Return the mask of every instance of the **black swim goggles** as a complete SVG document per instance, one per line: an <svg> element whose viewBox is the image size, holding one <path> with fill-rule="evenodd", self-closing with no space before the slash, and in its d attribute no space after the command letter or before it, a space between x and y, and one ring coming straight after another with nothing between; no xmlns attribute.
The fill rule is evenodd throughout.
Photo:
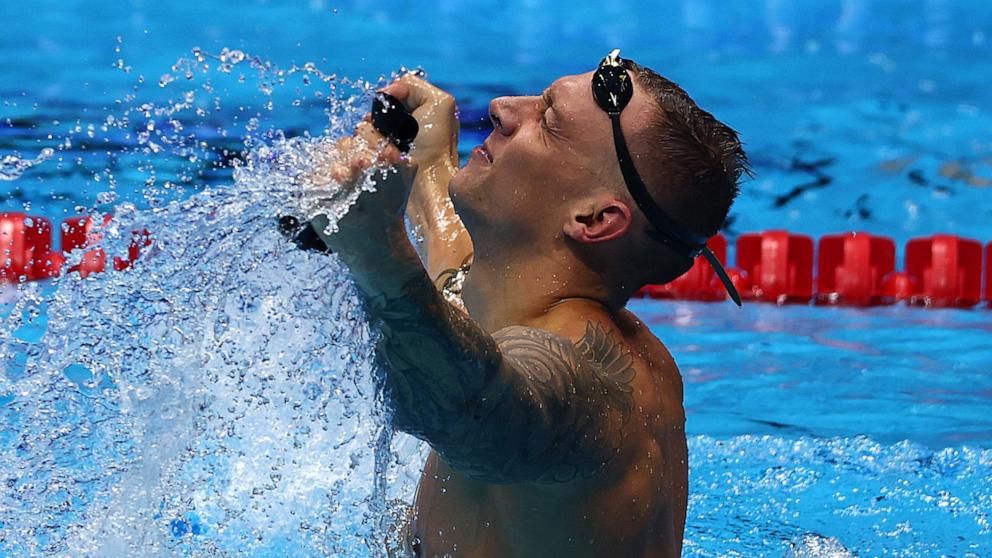
<svg viewBox="0 0 992 558"><path fill-rule="evenodd" d="M629 103L634 92L631 78L619 55L620 49L614 49L600 64L592 79L592 92L597 104L610 116L616 153L625 183L633 199L657 233L654 237L681 256L692 262L701 254L709 261L733 301L740 307L742 300L720 262L706 245L708 237L696 235L673 220L650 196L634 165L621 129L620 113Z"/></svg>

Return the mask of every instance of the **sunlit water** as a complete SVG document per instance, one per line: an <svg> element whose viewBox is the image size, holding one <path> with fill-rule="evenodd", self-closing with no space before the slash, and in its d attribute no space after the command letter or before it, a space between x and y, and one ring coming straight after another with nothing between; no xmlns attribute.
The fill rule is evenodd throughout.
<svg viewBox="0 0 992 558"><path fill-rule="evenodd" d="M64 91L5 97L0 159L5 208L50 215L113 211L102 243L109 255L126 253L132 230L151 230L154 242L128 271L7 288L0 346L0 556L376 556L411 496L425 447L390 431L377 394L370 328L335 258L299 252L273 226L279 214L306 211L299 193L313 170L334 156L331 146L367 105L366 84L340 81L326 67L369 76L368 64L397 59L384 45L366 43L358 16L322 35L361 45L368 59L279 66L235 48L193 52L170 68L175 55L198 43L174 28L167 33L180 45L155 53L160 63L134 67L128 56L141 27L116 10L99 16L106 64L83 79L107 84L113 95L78 100ZM672 349L685 375L691 473L685 556L992 556L992 443L989 315L986 311L852 310L635 302L632 306ZM494 10L473 17L462 33L513 28L516 52L494 52L461 43L401 60L431 61L462 102L464 148L486 130L477 123L489 96L536 92L561 73L584 71L617 42L681 81L709 107L743 131L759 174L746 188L729 233L784 224L810 234L862 227L898 238L948 230L988 240L988 90L978 69L989 51L987 7L923 2L918 13L883 2L871 3L885 18L850 2L822 2L806 17L782 3L740 4L721 16L722 3L685 2L676 25L661 11L630 19L622 8L584 19L580 11L562 33L550 33L562 5L528 14ZM406 7L397 17L435 20L451 34L468 15L449 5L443 18ZM266 43L299 38L286 27L297 14L257 33ZM52 30L64 26L56 10L38 10L27 3L10 9L40 11ZM511 57L523 71L495 75L502 57ZM73 51L43 59L70 65ZM350 198L344 191L335 206L343 211ZM924 19L929 30L917 40L916 30ZM286 49L272 59L299 59ZM15 25L12 41L29 32ZM136 11L153 18L158 6Z"/></svg>

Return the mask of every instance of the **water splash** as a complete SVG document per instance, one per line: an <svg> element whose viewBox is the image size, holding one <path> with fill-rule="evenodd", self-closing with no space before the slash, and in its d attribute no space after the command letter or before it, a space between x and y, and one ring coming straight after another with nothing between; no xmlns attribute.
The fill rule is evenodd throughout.
<svg viewBox="0 0 992 558"><path fill-rule="evenodd" d="M409 488L385 487L384 480L397 455L390 450L391 434L384 419L371 356L373 336L342 266L332 257L301 252L277 232L277 216L308 211L304 192L334 158L333 135L287 139L277 135L272 142L255 146L235 172L234 184L143 211L126 202L117 205L113 220L102 229L101 247L109 254L126 253L132 231L151 231L153 243L130 270L81 278L73 274L46 285L20 285L0 330L0 421L4 426L0 439L0 556L379 556L390 521L386 499L409 493ZM333 223L368 183L348 189L321 180L321 188L335 200L329 215ZM359 95L334 107L337 118L346 121L365 107Z"/></svg>
<svg viewBox="0 0 992 558"><path fill-rule="evenodd" d="M790 548L782 558L854 558L856 557L835 538L822 536L814 534L807 534L800 538L800 540L790 545Z"/></svg>
<svg viewBox="0 0 992 558"><path fill-rule="evenodd" d="M50 148L43 148L38 155L33 159L28 159L22 158L17 155L6 155L0 158L0 180L5 181L12 181L19 178L29 169L44 162L49 159L54 155L54 149Z"/></svg>

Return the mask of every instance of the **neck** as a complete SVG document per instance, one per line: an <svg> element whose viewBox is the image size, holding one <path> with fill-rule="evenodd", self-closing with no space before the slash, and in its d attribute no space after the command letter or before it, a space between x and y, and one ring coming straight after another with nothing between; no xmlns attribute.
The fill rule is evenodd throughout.
<svg viewBox="0 0 992 558"><path fill-rule="evenodd" d="M562 262L559 255L531 257L501 255L497 257L479 251L477 246L472 267L466 278L463 290L463 301L468 312L485 330L493 332L508 326L535 324L554 309L563 305L589 305L614 314L624 306L632 293L619 289L610 289L603 285L603 278L574 260Z"/></svg>

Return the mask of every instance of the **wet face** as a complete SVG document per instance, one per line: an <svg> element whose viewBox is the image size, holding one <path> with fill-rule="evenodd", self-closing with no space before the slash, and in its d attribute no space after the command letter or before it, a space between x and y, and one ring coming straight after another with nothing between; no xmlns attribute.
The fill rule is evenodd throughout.
<svg viewBox="0 0 992 558"><path fill-rule="evenodd" d="M473 149L468 162L451 180L450 191L455 207L475 242L540 244L560 237L565 224L574 217L574 212L592 196L614 195L623 183L614 148L609 116L595 103L591 88L592 72L563 77L553 83L539 96L501 97L490 102L490 113L495 128L482 145ZM622 114L622 126L635 161L640 151L636 133L651 118L653 109L647 97L636 85L633 99Z"/></svg>

